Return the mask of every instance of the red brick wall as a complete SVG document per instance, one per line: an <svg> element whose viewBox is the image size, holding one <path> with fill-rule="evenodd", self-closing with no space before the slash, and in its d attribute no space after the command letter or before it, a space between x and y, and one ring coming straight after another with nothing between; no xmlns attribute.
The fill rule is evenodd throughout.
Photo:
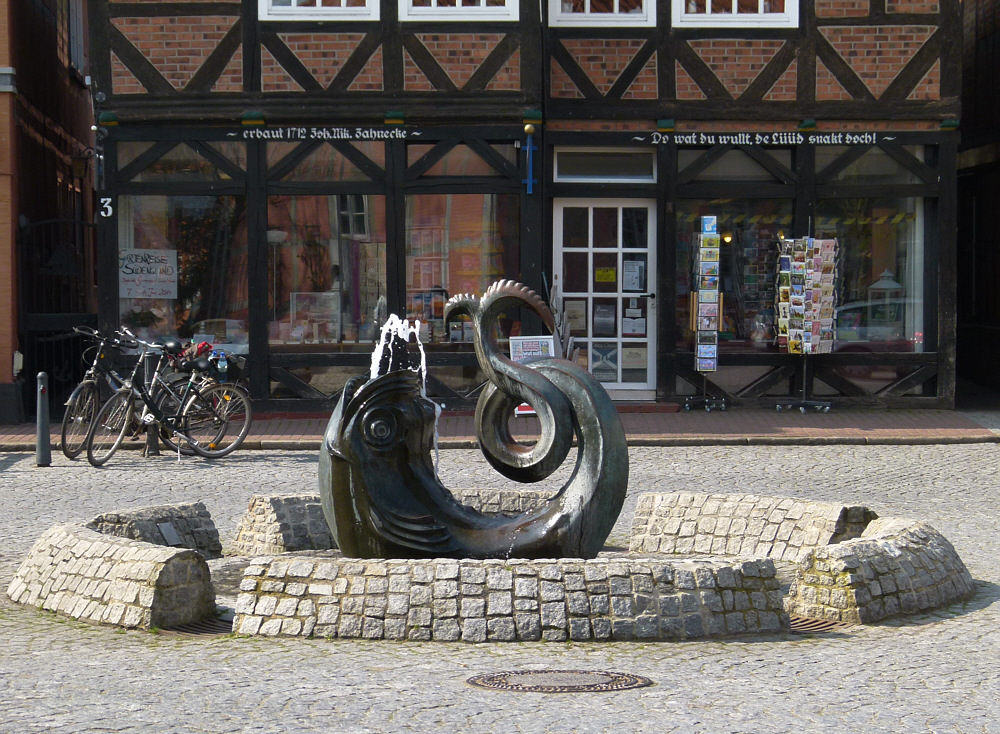
<svg viewBox="0 0 1000 734"><path fill-rule="evenodd" d="M876 28L862 26L825 27L821 31L834 48L861 78L876 97L880 96L906 64L936 29L931 26L880 26Z"/></svg>
<svg viewBox="0 0 1000 734"><path fill-rule="evenodd" d="M222 16L178 16L174 17L145 17L115 18L111 21L157 69L175 89L182 89L233 25L237 18ZM140 88L133 90L131 83L125 83L122 87L134 91L144 91ZM124 93L116 89L114 93Z"/></svg>
<svg viewBox="0 0 1000 734"><path fill-rule="evenodd" d="M815 5L816 18L850 17L867 16L870 11L869 0L816 0Z"/></svg>
<svg viewBox="0 0 1000 734"><path fill-rule="evenodd" d="M940 10L939 3L935 0L887 0L886 5L887 12L894 13L938 13ZM965 2L971 2L974 0L965 0Z"/></svg>
<svg viewBox="0 0 1000 734"><path fill-rule="evenodd" d="M712 70L734 98L738 98L783 45L782 40L704 39L691 41L690 45Z"/></svg>
<svg viewBox="0 0 1000 734"><path fill-rule="evenodd" d="M617 80L624 69L643 45L645 41L637 40L562 39L562 43L587 75L602 93L606 93Z"/></svg>

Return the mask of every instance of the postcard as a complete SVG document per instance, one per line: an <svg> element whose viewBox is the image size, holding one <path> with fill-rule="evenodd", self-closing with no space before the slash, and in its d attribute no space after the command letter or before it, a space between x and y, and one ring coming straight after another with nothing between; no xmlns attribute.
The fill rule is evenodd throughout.
<svg viewBox="0 0 1000 734"><path fill-rule="evenodd" d="M704 358L717 358L717 345L697 345L697 356L699 359Z"/></svg>
<svg viewBox="0 0 1000 734"><path fill-rule="evenodd" d="M698 301L701 303L717 303L719 294L718 290L700 290L698 293Z"/></svg>
<svg viewBox="0 0 1000 734"><path fill-rule="evenodd" d="M717 231L717 216L713 215L701 216L701 232L707 234L715 234Z"/></svg>
<svg viewBox="0 0 1000 734"><path fill-rule="evenodd" d="M704 358L696 360L696 367L697 371L705 372L708 371L717 371L717 359Z"/></svg>
<svg viewBox="0 0 1000 734"><path fill-rule="evenodd" d="M718 343L718 333L715 331L699 331L697 334L697 342L699 345L716 344Z"/></svg>
<svg viewBox="0 0 1000 734"><path fill-rule="evenodd" d="M789 338L788 343L788 349L789 353L794 354L803 354L803 345L801 340Z"/></svg>
<svg viewBox="0 0 1000 734"><path fill-rule="evenodd" d="M789 333L795 331L799 331L803 330L804 326L804 316L792 316L789 320Z"/></svg>
<svg viewBox="0 0 1000 734"><path fill-rule="evenodd" d="M791 257L788 255L780 255L779 258L779 271L791 271Z"/></svg>
<svg viewBox="0 0 1000 734"><path fill-rule="evenodd" d="M796 275L804 276L806 271L805 262L799 262L797 261L792 263L791 274Z"/></svg>
<svg viewBox="0 0 1000 734"><path fill-rule="evenodd" d="M699 288L703 290L718 290L718 275L714 276L701 276L699 280Z"/></svg>
<svg viewBox="0 0 1000 734"><path fill-rule="evenodd" d="M790 286L790 273L785 271L781 271L778 273L778 277L777 281L779 286Z"/></svg>
<svg viewBox="0 0 1000 734"><path fill-rule="evenodd" d="M718 262L720 250L718 247L702 247L700 251L700 256L702 261L711 261Z"/></svg>
<svg viewBox="0 0 1000 734"><path fill-rule="evenodd" d="M790 299L790 287L779 287L779 302L788 302Z"/></svg>
<svg viewBox="0 0 1000 734"><path fill-rule="evenodd" d="M700 303L698 306L698 315L703 316L718 317L718 303Z"/></svg>
<svg viewBox="0 0 1000 734"><path fill-rule="evenodd" d="M713 330L718 331L718 317L698 317L697 323L698 327L698 330Z"/></svg>
<svg viewBox="0 0 1000 734"><path fill-rule="evenodd" d="M701 276L719 276L719 262L704 261L700 263L700 269L699 271Z"/></svg>
<svg viewBox="0 0 1000 734"><path fill-rule="evenodd" d="M790 282L792 286L797 285L804 286L806 278L804 274L798 273L792 273L790 277Z"/></svg>
<svg viewBox="0 0 1000 734"><path fill-rule="evenodd" d="M787 335L789 331L789 318L779 318L777 322L778 335Z"/></svg>
<svg viewBox="0 0 1000 734"><path fill-rule="evenodd" d="M721 237L717 234L700 234L698 240L700 247L707 248L719 248L721 245Z"/></svg>
<svg viewBox="0 0 1000 734"><path fill-rule="evenodd" d="M778 314L780 318L788 318L790 314L790 303L786 302L782 302L778 304Z"/></svg>

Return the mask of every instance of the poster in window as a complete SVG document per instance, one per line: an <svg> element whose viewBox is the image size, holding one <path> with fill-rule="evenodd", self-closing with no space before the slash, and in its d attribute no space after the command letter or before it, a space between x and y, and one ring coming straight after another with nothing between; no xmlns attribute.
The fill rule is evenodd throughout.
<svg viewBox="0 0 1000 734"><path fill-rule="evenodd" d="M591 348L591 372L596 380L602 382L618 382L619 346L614 343L592 343Z"/></svg>
<svg viewBox="0 0 1000 734"><path fill-rule="evenodd" d="M593 322L593 335L600 337L608 337L616 335L616 305L613 303L599 303L595 302L593 307L594 311Z"/></svg>
<svg viewBox="0 0 1000 734"><path fill-rule="evenodd" d="M570 300L568 299L564 301L564 316L569 325L570 329L572 335L586 335L586 329L587 305L585 300Z"/></svg>
<svg viewBox="0 0 1000 734"><path fill-rule="evenodd" d="M622 287L623 291L642 291L645 287L645 262L638 260L625 260L622 265L623 271L623 282Z"/></svg>
<svg viewBox="0 0 1000 734"><path fill-rule="evenodd" d="M340 328L341 312L340 294L336 292L292 292L290 298L291 336L293 341L304 341L308 343L321 342L334 343L340 341Z"/></svg>
<svg viewBox="0 0 1000 734"><path fill-rule="evenodd" d="M123 298L146 299L177 299L178 270L176 250L160 249L124 249L119 251L119 296Z"/></svg>

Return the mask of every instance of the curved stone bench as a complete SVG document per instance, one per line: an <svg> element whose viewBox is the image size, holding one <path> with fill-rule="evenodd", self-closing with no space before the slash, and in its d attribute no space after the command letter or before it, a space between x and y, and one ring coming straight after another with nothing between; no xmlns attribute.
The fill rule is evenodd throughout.
<svg viewBox="0 0 1000 734"><path fill-rule="evenodd" d="M232 629L239 634L271 636L317 636L350 638L460 641L585 640L684 639L754 632L781 632L789 624L773 562L768 559L750 560L665 562L661 560L616 558L541 560L401 560L317 559L301 558L258 558L245 570Z"/></svg>
<svg viewBox="0 0 1000 734"><path fill-rule="evenodd" d="M38 539L7 589L8 596L16 603L38 607L82 620L131 628L174 627L215 615L215 597L206 560L194 550L171 548L130 539L103 535L81 525L58 525L50 528Z"/></svg>
<svg viewBox="0 0 1000 734"><path fill-rule="evenodd" d="M629 550L634 553L704 554L771 558L782 561L798 561L815 548L837 543L860 536L871 521L878 516L866 507L745 494L708 494L677 492L673 493L644 493L638 499L631 531Z"/></svg>
<svg viewBox="0 0 1000 734"><path fill-rule="evenodd" d="M964 564L948 540L931 526L922 522L897 518L883 518L872 522L860 538L812 551L802 563L789 592L787 607L790 614L819 619L868 623L897 615L924 611L946 605L974 593L974 582Z"/></svg>
<svg viewBox="0 0 1000 734"><path fill-rule="evenodd" d="M246 556L265 556L309 550L325 550L337 548L323 514L319 494L309 494L269 496L252 495L247 511L240 520L229 549L232 554ZM511 490L473 490L455 490L454 495L462 503L486 513L502 513L517 514L535 509L551 496L552 492L525 489Z"/></svg>
<svg viewBox="0 0 1000 734"><path fill-rule="evenodd" d="M208 510L202 502L182 504L147 507L129 511L105 513L94 518L85 526L102 534L138 540L157 545L191 548L209 559L222 557L222 547L219 534Z"/></svg>

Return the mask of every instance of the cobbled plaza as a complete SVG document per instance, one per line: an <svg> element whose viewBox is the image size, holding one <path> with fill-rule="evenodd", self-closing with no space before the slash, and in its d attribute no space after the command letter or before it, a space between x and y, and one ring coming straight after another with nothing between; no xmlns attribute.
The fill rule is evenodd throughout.
<svg viewBox="0 0 1000 734"><path fill-rule="evenodd" d="M953 544L977 583L976 597L931 614L808 636L790 634L689 642L455 644L351 640L184 637L87 625L0 600L0 732L427 732L441 727L461 732L1000 732L1000 624L1000 481L996 444L873 446L632 447L628 500L608 544L625 547L637 497L648 491L740 492L866 505L882 515L918 518L929 523ZM315 492L317 459L314 452L243 451L216 463L164 456L147 459L127 450L101 471L55 454L51 468L37 468L32 453L0 453L0 491L7 509L0 520L0 585L5 589L36 538L54 523L86 521L103 512L203 500L227 545L252 495ZM613 693L551 694L480 690L465 683L475 674L530 669L621 671L654 679L654 687ZM452 489L508 486L473 449L441 451L440 477Z"/></svg>

